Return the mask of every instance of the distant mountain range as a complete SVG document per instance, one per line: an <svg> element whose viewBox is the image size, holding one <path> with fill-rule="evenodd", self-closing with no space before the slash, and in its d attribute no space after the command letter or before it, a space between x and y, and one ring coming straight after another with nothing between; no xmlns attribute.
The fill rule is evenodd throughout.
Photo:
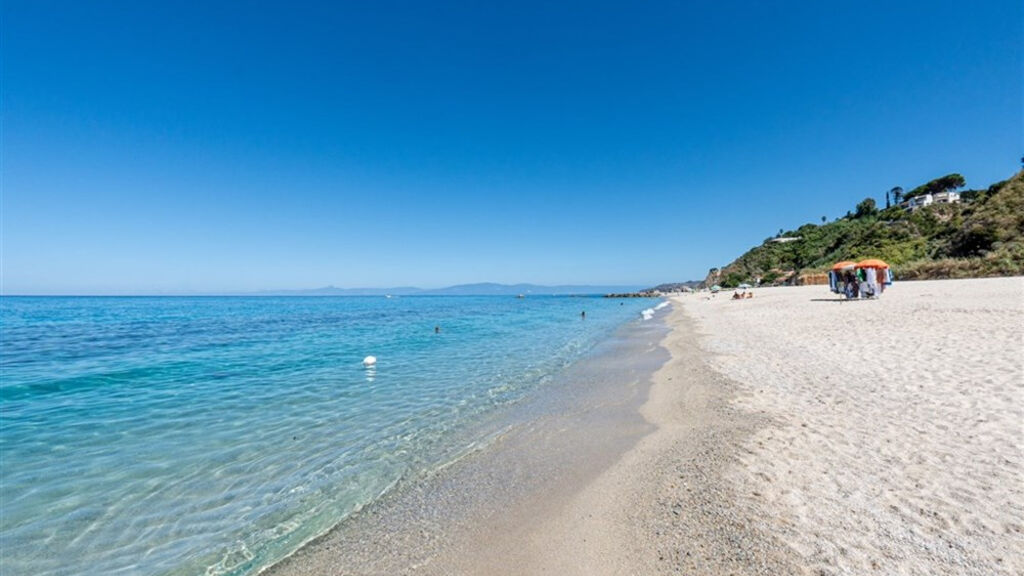
<svg viewBox="0 0 1024 576"><path fill-rule="evenodd" d="M699 289L704 281L698 280L691 280L691 281L668 283L660 284L652 288L644 290L650 292L660 292L664 293L671 292L678 292L684 289Z"/></svg>
<svg viewBox="0 0 1024 576"><path fill-rule="evenodd" d="M331 286L309 289L262 291L253 294L271 296L379 296L386 295L399 296L442 295L497 295L501 296L532 295L587 295L632 292L640 289L640 286L606 285L568 285L548 286L532 284L521 284L476 283L472 284L463 284L437 289L424 289L413 287L371 288L342 288Z"/></svg>

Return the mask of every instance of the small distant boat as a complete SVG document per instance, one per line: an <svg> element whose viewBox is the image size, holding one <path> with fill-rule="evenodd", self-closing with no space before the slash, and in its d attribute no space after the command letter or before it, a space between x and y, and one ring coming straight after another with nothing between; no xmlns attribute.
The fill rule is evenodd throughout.
<svg viewBox="0 0 1024 576"><path fill-rule="evenodd" d="M390 294L387 294L384 296L388 299L390 299L394 297Z"/></svg>
<svg viewBox="0 0 1024 576"><path fill-rule="evenodd" d="M519 299L525 298L525 295L523 294L518 294L516 297Z"/></svg>

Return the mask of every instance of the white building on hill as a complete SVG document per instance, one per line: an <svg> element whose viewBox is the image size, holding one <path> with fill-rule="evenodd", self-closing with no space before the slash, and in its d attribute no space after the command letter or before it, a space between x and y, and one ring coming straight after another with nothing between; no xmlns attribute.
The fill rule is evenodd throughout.
<svg viewBox="0 0 1024 576"><path fill-rule="evenodd" d="M952 191L947 191L934 194L928 194L916 196L909 199L901 204L902 207L909 210L914 210L926 206L938 203L959 203L961 200L960 193Z"/></svg>

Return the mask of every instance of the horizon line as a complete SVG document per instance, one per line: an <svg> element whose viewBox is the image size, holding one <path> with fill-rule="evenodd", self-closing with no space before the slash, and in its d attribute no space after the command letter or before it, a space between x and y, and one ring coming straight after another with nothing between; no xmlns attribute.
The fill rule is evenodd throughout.
<svg viewBox="0 0 1024 576"><path fill-rule="evenodd" d="M357 287L349 288L339 287L332 284L313 288L285 288L242 290L122 290L10 292L0 289L0 297L187 297L250 296L257 297L280 296L311 296L318 297L341 296L423 296L446 295L436 293L448 290L467 289L478 286L489 286L499 289L514 289L522 287L528 295L531 291L536 295L561 295L572 294L571 290L580 288L582 294L594 294L605 293L609 289L639 290L647 286L642 284L536 284L525 282L510 284L490 282L475 282L469 283L448 285L435 288L423 288L416 286L372 287ZM478 294L471 293L453 294L458 295L502 296L507 294L498 294L482 292ZM538 291L546 289L559 290L558 294ZM598 289L592 292L585 291Z"/></svg>

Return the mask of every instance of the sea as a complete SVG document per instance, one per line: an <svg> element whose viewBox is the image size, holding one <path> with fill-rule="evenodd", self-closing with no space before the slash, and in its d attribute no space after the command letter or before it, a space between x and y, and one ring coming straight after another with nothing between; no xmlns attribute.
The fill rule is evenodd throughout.
<svg viewBox="0 0 1024 576"><path fill-rule="evenodd" d="M483 448L508 425L501 414L532 395L560 384L557 376L625 324L643 322L653 315L653 300L531 296L288 297L0 297L0 573L7 575L254 575L417 476L439 470Z"/></svg>

